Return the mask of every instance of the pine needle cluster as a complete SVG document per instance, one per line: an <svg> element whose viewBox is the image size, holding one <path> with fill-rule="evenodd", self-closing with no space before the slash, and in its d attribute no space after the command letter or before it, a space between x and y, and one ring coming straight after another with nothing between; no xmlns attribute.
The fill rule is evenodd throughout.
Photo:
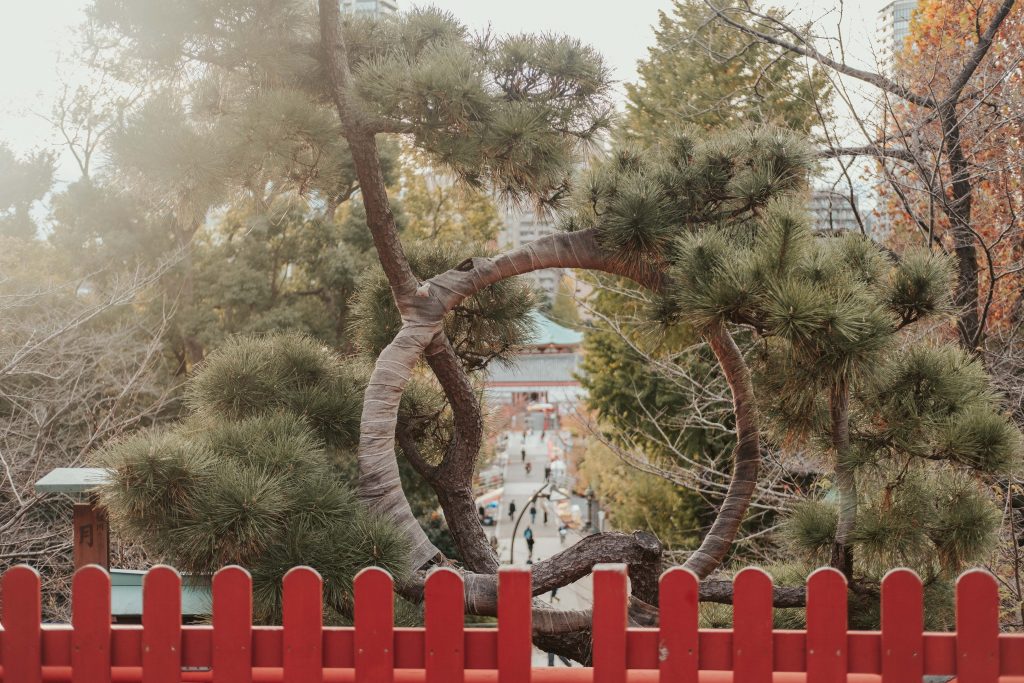
<svg viewBox="0 0 1024 683"><path fill-rule="evenodd" d="M585 146L609 125L612 110L609 71L596 51L575 39L551 34L473 35L450 14L433 8L423 8L388 19L354 17L345 21L344 34L355 86L365 117L386 123L385 128L413 135L416 145L460 179L473 185L491 187L504 197L515 200L525 196L544 203L557 203L564 196L573 167Z"/></svg>
<svg viewBox="0 0 1024 683"><path fill-rule="evenodd" d="M660 144L650 149L624 147L614 152L609 159L588 171L574 194L571 210L562 217L566 229L596 229L601 244L627 261L663 263L673 241L682 234L689 234L697 227L727 224L737 230L774 200L802 187L812 159L807 143L791 132L767 126L737 133L711 134L693 129L669 130Z"/></svg>
<svg viewBox="0 0 1024 683"><path fill-rule="evenodd" d="M111 481L99 491L117 529L143 542L150 552L186 571L206 576L229 563L249 568L254 578L254 611L259 621L280 619L280 581L289 568L302 563L316 568L325 578L325 603L330 618L340 622L350 610L352 578L361 567L380 565L400 576L406 569L406 538L388 521L368 514L346 483L337 452L355 447L366 372L362 365L346 363L319 342L297 335L234 338L210 356L185 389L192 415L173 429L142 432L109 445L97 455L97 462L111 472Z"/></svg>

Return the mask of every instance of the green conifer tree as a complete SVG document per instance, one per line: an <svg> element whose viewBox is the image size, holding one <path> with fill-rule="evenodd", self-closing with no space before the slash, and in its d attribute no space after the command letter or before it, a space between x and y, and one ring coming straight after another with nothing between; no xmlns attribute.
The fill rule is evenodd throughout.
<svg viewBox="0 0 1024 683"><path fill-rule="evenodd" d="M118 531L142 542L151 556L205 577L227 564L241 564L254 575L254 614L261 623L280 621L282 577L290 568L301 563L316 568L325 579L325 604L328 620L337 624L351 617L351 588L354 575L365 566L384 566L401 579L408 570L408 541L389 520L368 514L350 485L352 450L358 438L361 397L366 381L366 365L342 359L318 342L296 334L267 337L238 337L220 346L188 382L186 393L190 416L175 427L140 432L106 446L95 459L113 474L99 492Z"/></svg>

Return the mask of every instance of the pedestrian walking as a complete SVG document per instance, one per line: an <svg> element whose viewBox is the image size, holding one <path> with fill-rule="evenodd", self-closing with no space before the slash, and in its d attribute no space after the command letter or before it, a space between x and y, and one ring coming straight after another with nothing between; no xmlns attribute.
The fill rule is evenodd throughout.
<svg viewBox="0 0 1024 683"><path fill-rule="evenodd" d="M563 523L559 525L558 531L560 539L560 544L564 546L567 534L567 526Z"/></svg>
<svg viewBox="0 0 1024 683"><path fill-rule="evenodd" d="M531 527L527 527L524 533L524 537L526 541L528 549L528 561L532 562L534 546L535 544L534 535Z"/></svg>
<svg viewBox="0 0 1024 683"><path fill-rule="evenodd" d="M510 519L513 519L516 510L516 506L514 501L509 502L509 510L508 514Z"/></svg>
<svg viewBox="0 0 1024 683"><path fill-rule="evenodd" d="M532 472L532 463L530 462L525 462L524 468L527 475L530 475Z"/></svg>
<svg viewBox="0 0 1024 683"><path fill-rule="evenodd" d="M524 445L521 450L521 462L525 462L526 460L526 450L525 445Z"/></svg>
<svg viewBox="0 0 1024 683"><path fill-rule="evenodd" d="M549 600L551 603L556 601L560 602L560 598L557 597L558 587L556 586L551 590Z"/></svg>
<svg viewBox="0 0 1024 683"><path fill-rule="evenodd" d="M549 466L545 466L544 471L544 481L546 482L550 480L551 472L551 467Z"/></svg>
<svg viewBox="0 0 1024 683"><path fill-rule="evenodd" d="M536 521L537 511L536 505L531 505L529 512L531 519L531 524L535 524Z"/></svg>

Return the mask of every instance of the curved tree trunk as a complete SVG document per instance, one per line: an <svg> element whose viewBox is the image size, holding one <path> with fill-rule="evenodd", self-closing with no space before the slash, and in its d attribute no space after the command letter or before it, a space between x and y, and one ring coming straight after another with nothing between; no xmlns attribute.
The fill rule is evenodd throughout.
<svg viewBox="0 0 1024 683"><path fill-rule="evenodd" d="M364 396L358 450L359 483L358 488L359 497L371 510L394 521L411 543L410 559L413 567L419 567L442 555L430 541L412 511L402 488L395 450L395 437L399 406L403 392L423 351L439 331L440 323L419 325L406 324L377 359Z"/></svg>
<svg viewBox="0 0 1024 683"><path fill-rule="evenodd" d="M483 439L483 418L479 399L446 334L441 332L426 350L426 361L442 386L454 416L454 432L446 450L443 461L426 476L437 495L445 515L445 519L459 550L459 554L466 567L476 572L495 573L499 565L498 559L489 544L478 516L472 484L476 461Z"/></svg>
<svg viewBox="0 0 1024 683"><path fill-rule="evenodd" d="M719 323L707 333L706 337L723 371L731 390L736 423L737 439L733 457L733 473L724 501L711 527L698 548L685 562L684 567L691 570L702 580L720 566L734 541L755 489L760 463L759 429L751 374L740 350L723 324Z"/></svg>

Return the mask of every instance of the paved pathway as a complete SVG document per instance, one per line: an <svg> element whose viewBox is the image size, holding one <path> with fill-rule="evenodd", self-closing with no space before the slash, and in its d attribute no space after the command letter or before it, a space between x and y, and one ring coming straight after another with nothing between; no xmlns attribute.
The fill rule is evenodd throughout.
<svg viewBox="0 0 1024 683"><path fill-rule="evenodd" d="M499 520L493 532L497 534L499 542L498 552L502 564L524 565L528 559L527 545L523 533L528 526L533 530L535 542L533 562L550 557L579 539L578 531L569 530L563 545L558 533L559 520L552 504L548 509L548 522L544 524L544 505L551 505L539 500L536 505L537 509L536 521L531 522L527 501L544 485L544 468L548 461L548 443L555 435L547 433L542 441L539 430L532 430L524 440L522 431L510 432L507 437L507 460L504 476L504 489L499 511ZM573 584L559 589L553 605L567 609L589 609L592 603L592 580L587 576ZM516 506L515 517L520 519L513 548L511 541L516 519L509 517L509 504L514 501ZM534 647L534 666L546 666L548 660L546 654ZM531 474L527 474L525 465L528 461L532 466ZM550 593L541 598L551 602ZM525 505L528 511L520 518Z"/></svg>

